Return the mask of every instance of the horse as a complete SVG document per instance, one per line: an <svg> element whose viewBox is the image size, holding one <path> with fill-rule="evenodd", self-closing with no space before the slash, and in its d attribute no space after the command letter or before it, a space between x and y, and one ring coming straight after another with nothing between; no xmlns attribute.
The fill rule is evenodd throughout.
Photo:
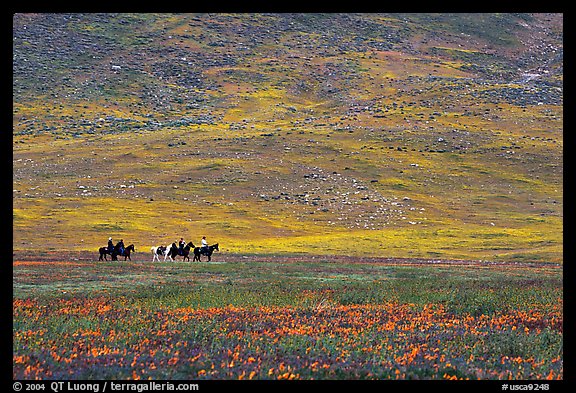
<svg viewBox="0 0 576 393"><path fill-rule="evenodd" d="M166 251L167 251L167 247L165 246L159 246L157 247L155 246L151 248L151 249L153 256L153 263L155 260L159 260L157 261L160 262L159 256L164 254L167 254ZM166 257L166 255L165 256L164 260Z"/></svg>
<svg viewBox="0 0 576 393"><path fill-rule="evenodd" d="M211 256L214 251L214 250L219 251L219 246L217 242L216 244L209 246L207 251L201 247L195 247L194 250L194 256L193 261L196 261L201 262L200 257L200 255L204 255L208 256L208 262L212 261L211 260Z"/></svg>
<svg viewBox="0 0 576 393"><path fill-rule="evenodd" d="M164 260L165 262L167 258L172 258L170 257L171 249L171 248L166 247L165 251L164 252Z"/></svg>
<svg viewBox="0 0 576 393"><path fill-rule="evenodd" d="M130 251L135 252L134 244L130 244L129 246L125 248L123 253L120 253L118 249L115 248L112 254L112 260L116 261L118 260L117 257L118 255L126 257L125 258L125 262L128 258L131 262L130 253L132 252Z"/></svg>
<svg viewBox="0 0 576 393"><path fill-rule="evenodd" d="M175 243L172 243L172 245L168 253L168 255L172 261L175 261L175 257L180 255L178 251L180 251L179 250ZM183 261L187 260L185 259L187 258L189 262L190 260L189 256L190 250L190 249L195 247L193 243L189 241L183 249Z"/></svg>
<svg viewBox="0 0 576 393"><path fill-rule="evenodd" d="M106 254L111 255L112 255L112 252L107 248L109 247L103 247L99 248L99 254L100 252L99 261L101 261L106 260L107 262Z"/></svg>

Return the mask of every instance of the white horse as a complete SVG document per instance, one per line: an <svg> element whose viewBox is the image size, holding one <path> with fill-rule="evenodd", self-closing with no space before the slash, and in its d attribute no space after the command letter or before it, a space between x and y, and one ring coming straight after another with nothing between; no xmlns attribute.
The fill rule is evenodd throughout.
<svg viewBox="0 0 576 393"><path fill-rule="evenodd" d="M172 258L171 251L172 247L176 247L174 242L170 247L165 247L164 254L164 260L165 262L168 257L171 260L169 261L175 262L175 260L176 259Z"/></svg>
<svg viewBox="0 0 576 393"><path fill-rule="evenodd" d="M159 256L163 254L164 254L164 261L166 260L166 256L168 255L169 248L168 250L167 247L163 246L154 246L150 248L153 255L153 259L152 262L155 262L153 261L158 260L159 263L160 261Z"/></svg>

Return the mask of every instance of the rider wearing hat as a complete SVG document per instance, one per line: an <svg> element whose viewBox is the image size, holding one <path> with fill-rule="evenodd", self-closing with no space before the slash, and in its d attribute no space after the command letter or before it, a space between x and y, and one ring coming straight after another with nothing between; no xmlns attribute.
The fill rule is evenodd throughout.
<svg viewBox="0 0 576 393"><path fill-rule="evenodd" d="M208 252L208 244L206 238L206 236L203 236L201 241L202 249L203 252Z"/></svg>

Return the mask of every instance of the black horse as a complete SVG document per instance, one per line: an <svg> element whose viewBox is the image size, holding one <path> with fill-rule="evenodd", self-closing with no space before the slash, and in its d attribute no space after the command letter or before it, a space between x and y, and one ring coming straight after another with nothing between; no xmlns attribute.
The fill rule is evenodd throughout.
<svg viewBox="0 0 576 393"><path fill-rule="evenodd" d="M107 260L106 254L111 255L112 255L113 251L111 251L107 248L109 247L103 247L99 248L99 250L100 255L99 257L99 261Z"/></svg>
<svg viewBox="0 0 576 393"><path fill-rule="evenodd" d="M210 246L206 249L205 249L201 247L195 247L194 250L194 256L193 261L201 261L200 259L200 255L204 255L208 256L208 262L212 261L211 260L211 255L213 254L214 250L219 251L218 244L218 243L215 244Z"/></svg>
<svg viewBox="0 0 576 393"><path fill-rule="evenodd" d="M172 243L170 250L168 255L172 261L175 261L175 257L180 255L183 256L183 260L184 262L187 258L189 262L190 260L189 256L190 252L190 249L195 247L193 243L189 241L183 249L183 254L179 254L179 250L175 243Z"/></svg>
<svg viewBox="0 0 576 393"><path fill-rule="evenodd" d="M130 255L131 252L135 252L134 244L131 244L127 247L123 249L125 250L121 253L116 247L113 251L112 254L112 260L114 261L118 261L117 256L123 256L125 257L125 261L128 260L126 259L131 260Z"/></svg>

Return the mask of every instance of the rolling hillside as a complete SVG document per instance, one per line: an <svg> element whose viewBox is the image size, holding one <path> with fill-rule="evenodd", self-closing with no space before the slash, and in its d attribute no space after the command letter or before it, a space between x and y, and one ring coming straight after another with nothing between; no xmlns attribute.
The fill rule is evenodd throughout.
<svg viewBox="0 0 576 393"><path fill-rule="evenodd" d="M221 253L295 253L563 262L563 14L91 14L15 14L13 20L13 249L61 250L97 250L111 236L136 245L136 251L148 252L150 246L170 243L182 237L198 244L203 235L221 244Z"/></svg>

